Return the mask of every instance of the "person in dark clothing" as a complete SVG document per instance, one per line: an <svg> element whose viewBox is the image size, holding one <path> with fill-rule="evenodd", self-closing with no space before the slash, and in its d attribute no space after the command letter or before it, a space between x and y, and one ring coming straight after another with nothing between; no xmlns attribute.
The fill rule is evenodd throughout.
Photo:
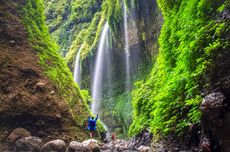
<svg viewBox="0 0 230 152"><path fill-rule="evenodd" d="M98 113L96 118L92 117L89 116L88 119L88 124L87 128L90 132L90 136L91 138L95 136L94 135L96 130L96 122L98 118Z"/></svg>

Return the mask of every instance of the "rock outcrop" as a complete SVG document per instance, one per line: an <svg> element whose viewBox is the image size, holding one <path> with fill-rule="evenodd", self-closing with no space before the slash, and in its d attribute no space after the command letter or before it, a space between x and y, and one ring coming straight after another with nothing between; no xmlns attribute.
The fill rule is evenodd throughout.
<svg viewBox="0 0 230 152"><path fill-rule="evenodd" d="M40 138L36 137L33 137L32 136L28 137L22 138L16 141L15 144L15 148L17 152L24 151L26 151L39 152L42 145L42 140Z"/></svg>
<svg viewBox="0 0 230 152"><path fill-rule="evenodd" d="M59 152L65 152L67 147L66 148L66 143L63 141L59 139L51 141L50 141L45 144L41 147L41 152L48 152L52 151Z"/></svg>
<svg viewBox="0 0 230 152"><path fill-rule="evenodd" d="M30 132L23 128L17 128L13 130L7 138L7 141L11 143L15 143L17 140L22 138L31 136L31 133Z"/></svg>
<svg viewBox="0 0 230 152"><path fill-rule="evenodd" d="M42 11L38 11L43 9L41 1L30 0L25 2L9 0L9 1L0 0L0 74L0 151L6 150L5 146L6 138L14 128L22 127L25 128L34 135L44 139L51 140L59 137L67 140L74 139L76 134L82 134L78 137L83 138L88 135L81 129L81 121L77 126L74 120L81 116L84 122L84 119L88 113L87 108L79 94L77 87L72 87L76 89L69 88L70 85L75 86L70 73L68 70L64 70L59 75L64 74L67 81L69 81L68 86L68 89L55 83L52 78L57 78L57 75L51 77L51 72L48 72L52 67L54 71L55 67L60 69L60 65L66 69L67 67L63 62L54 48L53 53L41 47L44 46L49 46L50 40L46 41L35 41L29 33L28 28L32 25L29 25L24 22L26 19L34 22L39 21L41 25L37 24L33 26L45 26ZM34 36L45 36L40 39L49 39L49 34L44 29L40 29L35 32L33 32ZM41 62L41 53L47 52L50 53L43 66ZM13 141L22 135L15 131L16 134L11 134L8 139ZM65 97L73 97L73 103L72 107L68 106L70 101ZM35 18L30 14L31 12L35 12L37 18ZM40 49L33 47L36 43L40 45ZM26 12L24 7L30 7L30 11ZM70 89L69 95L63 92L63 89L67 91ZM32 31L39 28L33 27ZM25 19L22 18L28 16L30 17ZM24 134L22 130L18 132ZM76 118L72 118L75 114ZM41 20L38 19L41 16Z"/></svg>

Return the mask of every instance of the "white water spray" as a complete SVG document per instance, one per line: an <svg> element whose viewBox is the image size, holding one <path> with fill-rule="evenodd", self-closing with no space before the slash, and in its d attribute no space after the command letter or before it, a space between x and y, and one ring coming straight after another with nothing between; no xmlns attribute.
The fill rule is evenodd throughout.
<svg viewBox="0 0 230 152"><path fill-rule="evenodd" d="M81 45L81 46L77 54L75 62L74 73L74 80L77 84L78 82L79 87L81 87L81 65L80 54L82 49L84 45Z"/></svg>
<svg viewBox="0 0 230 152"><path fill-rule="evenodd" d="M124 24L125 40L125 55L126 71L126 89L128 90L132 89L129 87L131 87L130 76L130 56L129 41L128 27L127 22L127 8L125 4L125 0L124 3L124 7L123 5L124 15Z"/></svg>
<svg viewBox="0 0 230 152"><path fill-rule="evenodd" d="M105 64L104 62L105 52L106 46L108 46L107 42L109 42L106 39L109 32L109 27L108 22L107 22L104 27L101 35L98 49L96 55L96 62L94 70L93 79L92 94L93 102L91 108L91 109L94 114L98 114L100 109L100 102L102 95L102 89L103 71L103 65Z"/></svg>

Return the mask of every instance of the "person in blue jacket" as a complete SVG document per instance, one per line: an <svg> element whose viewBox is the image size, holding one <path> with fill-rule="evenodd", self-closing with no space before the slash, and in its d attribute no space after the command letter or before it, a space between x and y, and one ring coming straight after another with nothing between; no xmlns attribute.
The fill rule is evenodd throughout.
<svg viewBox="0 0 230 152"><path fill-rule="evenodd" d="M98 113L96 118L92 117L89 116L88 119L88 124L87 128L90 132L90 137L92 138L93 137L96 130L96 122L98 118Z"/></svg>

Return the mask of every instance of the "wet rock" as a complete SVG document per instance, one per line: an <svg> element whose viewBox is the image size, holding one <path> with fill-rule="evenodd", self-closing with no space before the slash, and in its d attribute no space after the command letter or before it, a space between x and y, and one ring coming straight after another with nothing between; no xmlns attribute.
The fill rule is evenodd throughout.
<svg viewBox="0 0 230 152"><path fill-rule="evenodd" d="M227 105L225 105L225 97L222 93L218 92L215 92L217 93L212 93L206 96L203 100L200 106L200 110L202 111L203 115L202 117L203 121L202 121L204 124L206 129L209 128L210 128L210 124L217 126L222 126L223 124L223 119L222 121Z"/></svg>
<svg viewBox="0 0 230 152"><path fill-rule="evenodd" d="M17 128L13 130L7 138L7 141L11 143L14 143L18 140L24 137L28 137L32 135L31 134L30 132L23 128Z"/></svg>
<svg viewBox="0 0 230 152"><path fill-rule="evenodd" d="M202 152L211 152L211 144L210 139L206 136L204 136L201 140L200 149L201 147Z"/></svg>
<svg viewBox="0 0 230 152"><path fill-rule="evenodd" d="M205 97L202 102L200 106L200 110L205 113L209 112L209 111L221 109L224 107L224 103L225 97L221 92L216 92L218 93L212 93L206 96Z"/></svg>
<svg viewBox="0 0 230 152"><path fill-rule="evenodd" d="M113 150L107 149L106 150L102 150L102 152L113 152Z"/></svg>
<svg viewBox="0 0 230 152"><path fill-rule="evenodd" d="M150 147L146 146L141 146L138 148L138 152L151 152L151 151Z"/></svg>
<svg viewBox="0 0 230 152"><path fill-rule="evenodd" d="M113 151L115 148L115 144L112 142L107 142L107 143L101 146L101 149L104 151Z"/></svg>
<svg viewBox="0 0 230 152"><path fill-rule="evenodd" d="M63 141L58 139L56 140L55 140L48 142L42 146L41 151L42 152L52 152L50 151L55 152L65 152L66 150L66 143Z"/></svg>
<svg viewBox="0 0 230 152"><path fill-rule="evenodd" d="M22 138L16 141L15 144L16 151L28 151L39 152L42 145L42 140L40 138L36 137L25 137L23 138Z"/></svg>
<svg viewBox="0 0 230 152"><path fill-rule="evenodd" d="M147 130L143 130L140 134L136 135L135 137L131 139L129 146L130 147L133 149L136 149L137 147L144 146L150 146L152 138L152 134Z"/></svg>
<svg viewBox="0 0 230 152"><path fill-rule="evenodd" d="M83 146L85 147L87 151L98 152L100 152L100 147L97 140L91 139L87 140L86 140L82 142Z"/></svg>
<svg viewBox="0 0 230 152"><path fill-rule="evenodd" d="M115 149L117 149L119 151L123 151L131 148L129 146L130 143L124 140L117 140L115 143Z"/></svg>
<svg viewBox="0 0 230 152"><path fill-rule="evenodd" d="M82 143L76 141L72 141L72 143L71 141L68 148L69 150L69 152L86 152L86 148L84 147Z"/></svg>

